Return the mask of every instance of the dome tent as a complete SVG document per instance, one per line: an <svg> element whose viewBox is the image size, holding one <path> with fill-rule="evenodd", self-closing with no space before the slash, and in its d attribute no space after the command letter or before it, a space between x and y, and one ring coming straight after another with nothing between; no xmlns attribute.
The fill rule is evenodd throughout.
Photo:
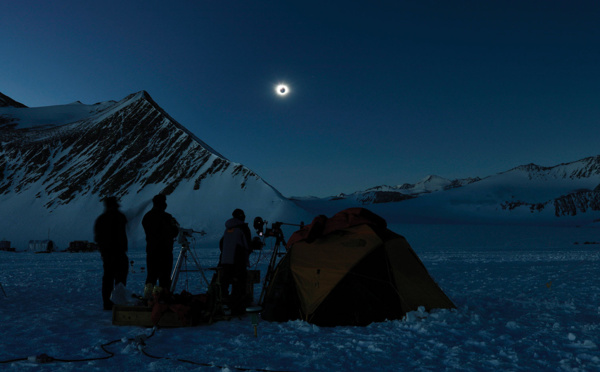
<svg viewBox="0 0 600 372"><path fill-rule="evenodd" d="M352 325L366 325L373 322L402 318L407 312L416 310L423 305L427 311L434 308L456 308L432 278L405 238L389 230L385 220L364 208L350 208L336 214L332 217L318 216L311 223L292 235L287 244L287 252L278 265L264 297L262 316L264 320L281 321L301 319L320 326Z"/></svg>

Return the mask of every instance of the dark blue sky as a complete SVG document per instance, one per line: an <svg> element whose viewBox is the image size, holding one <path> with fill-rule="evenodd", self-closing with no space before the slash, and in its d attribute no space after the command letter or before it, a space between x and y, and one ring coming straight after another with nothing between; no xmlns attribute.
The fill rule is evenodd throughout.
<svg viewBox="0 0 600 372"><path fill-rule="evenodd" d="M86 104L119 99L145 89L169 114L226 157L249 167L287 196L306 195L326 196L386 184L413 183L432 173L446 178L483 177L531 162L547 166L600 154L600 2L594 1L205 1L8 1L0 10L0 92L32 107L70 103L79 100ZM275 95L274 86L285 81L292 91L284 99Z"/></svg>

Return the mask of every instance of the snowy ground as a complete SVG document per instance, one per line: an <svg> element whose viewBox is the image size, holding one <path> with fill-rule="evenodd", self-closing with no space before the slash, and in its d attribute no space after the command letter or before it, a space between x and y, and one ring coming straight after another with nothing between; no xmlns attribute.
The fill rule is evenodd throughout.
<svg viewBox="0 0 600 372"><path fill-rule="evenodd" d="M65 360L103 358L109 359L41 364L28 361L1 363L0 370L69 371L73 370L156 371L234 371L239 369L297 371L428 371L459 370L472 371L495 370L530 371L598 371L600 365L600 244L583 244L600 242L600 230L596 228L552 228L536 227L403 225L391 229L406 236L432 275L458 307L455 311L442 310L427 314L412 312L406 319L355 327L320 328L301 321L282 323L260 322L256 339L249 317L191 328L159 329L146 342L145 351L161 360L142 354L133 338L150 333L150 329L111 325L111 312L101 310L100 290L101 262L98 253L63 253L41 254L0 252L0 277L6 296L0 291L0 362L42 354ZM134 263L128 287L139 292L145 276L140 270L145 257L141 247L134 247L130 255ZM196 252L206 267L214 265L217 256L214 248L196 247ZM190 272L188 279L193 285L200 280ZM258 267L264 267L264 256Z"/></svg>

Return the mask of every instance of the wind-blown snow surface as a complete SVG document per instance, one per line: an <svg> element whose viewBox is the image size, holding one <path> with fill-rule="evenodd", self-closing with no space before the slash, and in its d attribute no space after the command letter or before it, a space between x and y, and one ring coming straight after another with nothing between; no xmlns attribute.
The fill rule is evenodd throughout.
<svg viewBox="0 0 600 372"><path fill-rule="evenodd" d="M256 339L249 317L191 328L159 329L146 341L145 352L170 359L156 359L143 355L132 339L139 335L150 335L151 329L111 325L111 313L101 310L100 288L101 262L98 253L61 253L43 254L0 252L0 280L8 297L0 293L0 360L10 360L45 353L57 359L83 359L109 356L100 346L113 341L106 349L116 355L103 360L41 364L25 361L0 364L0 368L15 371L123 370L178 371L234 371L239 368L293 371L472 371L495 370L530 371L600 371L600 244L600 229L588 227L477 226L464 225L395 225L391 228L407 238L432 275L457 306L456 310L441 310L428 313L411 312L405 319L372 324L366 327L319 328L302 321L280 323L260 322ZM140 292L145 276L140 270L146 256L137 250L129 255L134 262L127 288ZM206 268L214 265L217 259L217 247L203 247L198 241L195 250ZM259 258L255 252L251 260L264 272L268 251ZM197 274L187 273L191 289L202 290ZM217 366L211 367L181 361L177 359Z"/></svg>

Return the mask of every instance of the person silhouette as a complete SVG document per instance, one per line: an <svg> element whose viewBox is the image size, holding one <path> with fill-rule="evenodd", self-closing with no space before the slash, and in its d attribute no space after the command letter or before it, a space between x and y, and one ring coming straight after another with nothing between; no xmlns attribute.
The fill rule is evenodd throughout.
<svg viewBox="0 0 600 372"><path fill-rule="evenodd" d="M105 211L96 220L94 226L94 240L98 244L103 263L102 291L103 306L105 310L111 310L113 306L110 296L116 284L121 283L126 286L129 265L129 261L127 255L128 243L126 231L127 222L127 218L119 209L119 205L116 197L110 197L104 198Z"/></svg>
<svg viewBox="0 0 600 372"><path fill-rule="evenodd" d="M146 237L147 270L146 285L156 286L158 283L166 293L170 291L171 283L171 272L173 264L173 251L174 239L178 236L179 230L179 225L175 218L170 214L166 212L166 196L162 194L158 194L153 199L153 208L143 216L142 223Z"/></svg>

